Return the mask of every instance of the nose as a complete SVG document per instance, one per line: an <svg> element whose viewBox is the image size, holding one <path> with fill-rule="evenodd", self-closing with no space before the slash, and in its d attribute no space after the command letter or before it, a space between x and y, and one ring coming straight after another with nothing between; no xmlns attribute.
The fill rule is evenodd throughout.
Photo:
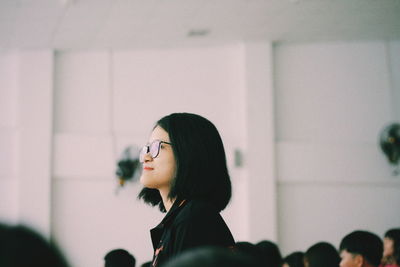
<svg viewBox="0 0 400 267"><path fill-rule="evenodd" d="M143 158L143 162L148 162L153 160L153 159L150 154L149 152L145 154L144 154Z"/></svg>

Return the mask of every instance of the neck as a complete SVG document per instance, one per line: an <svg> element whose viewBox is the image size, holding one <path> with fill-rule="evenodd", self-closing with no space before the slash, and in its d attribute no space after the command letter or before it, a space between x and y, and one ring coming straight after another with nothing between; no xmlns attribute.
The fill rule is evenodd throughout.
<svg viewBox="0 0 400 267"><path fill-rule="evenodd" d="M169 190L165 189L159 189L160 194L162 198L163 204L167 212L170 210L174 202L174 199L170 200L172 199L168 198Z"/></svg>
<svg viewBox="0 0 400 267"><path fill-rule="evenodd" d="M388 256L384 256L383 262L387 264L395 264L396 262L396 261L394 257L395 256L389 255Z"/></svg>

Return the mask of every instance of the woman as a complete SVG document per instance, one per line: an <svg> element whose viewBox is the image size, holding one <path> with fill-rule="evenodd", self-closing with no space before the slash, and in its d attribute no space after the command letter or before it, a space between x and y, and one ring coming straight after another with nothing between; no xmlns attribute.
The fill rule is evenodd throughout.
<svg viewBox="0 0 400 267"><path fill-rule="evenodd" d="M171 258L190 248L202 246L209 246L232 247L235 242L229 229L220 215L219 212L227 206L231 196L231 184L226 164L226 159L222 140L215 126L208 120L198 115L186 113L174 113L159 119L150 136L149 143L140 151L140 160L144 166L140 180L144 187L138 196L146 202L154 206L158 206L161 211L167 213L159 225L151 230L151 235L154 251L152 266L159 266Z"/></svg>
<svg viewBox="0 0 400 267"><path fill-rule="evenodd" d="M396 228L398 229L391 229L386 232L384 238L384 247L382 263L381 263L380 267L400 267L400 228Z"/></svg>

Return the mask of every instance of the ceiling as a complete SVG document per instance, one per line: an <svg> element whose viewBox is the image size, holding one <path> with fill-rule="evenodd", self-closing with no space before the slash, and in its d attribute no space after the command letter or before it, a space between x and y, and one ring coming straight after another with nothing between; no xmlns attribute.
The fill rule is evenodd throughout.
<svg viewBox="0 0 400 267"><path fill-rule="evenodd" d="M0 49L29 48L73 49L96 49L111 48L122 49L229 43L247 41L268 40L280 42L299 42L369 40L400 40L400 0L0 0Z"/></svg>

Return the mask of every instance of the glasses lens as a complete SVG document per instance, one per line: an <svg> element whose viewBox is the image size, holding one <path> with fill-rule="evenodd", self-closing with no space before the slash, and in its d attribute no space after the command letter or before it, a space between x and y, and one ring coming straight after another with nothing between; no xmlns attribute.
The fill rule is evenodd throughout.
<svg viewBox="0 0 400 267"><path fill-rule="evenodd" d="M155 158L158 156L160 147L160 141L157 140L152 143L151 143L150 147L150 151L149 151L152 157Z"/></svg>
<svg viewBox="0 0 400 267"><path fill-rule="evenodd" d="M152 158L156 158L158 156L160 149L161 141L157 140L156 140L150 144L145 146L140 150L139 157L140 162L144 163L144 158L147 153L151 153L150 154Z"/></svg>
<svg viewBox="0 0 400 267"><path fill-rule="evenodd" d="M146 153L147 155L148 151L148 146L144 146L140 151L139 156L139 160L140 162L144 162L144 157Z"/></svg>

